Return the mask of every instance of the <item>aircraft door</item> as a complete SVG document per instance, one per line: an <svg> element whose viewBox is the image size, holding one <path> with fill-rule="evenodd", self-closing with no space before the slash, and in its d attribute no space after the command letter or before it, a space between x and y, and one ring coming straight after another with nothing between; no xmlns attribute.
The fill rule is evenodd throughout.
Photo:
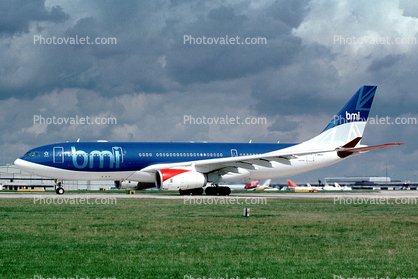
<svg viewBox="0 0 418 279"><path fill-rule="evenodd" d="M235 157L238 156L238 153L236 149L231 149L231 157Z"/></svg>
<svg viewBox="0 0 418 279"><path fill-rule="evenodd" d="M64 151L63 147L54 147L53 150L53 163L63 163L64 161Z"/></svg>

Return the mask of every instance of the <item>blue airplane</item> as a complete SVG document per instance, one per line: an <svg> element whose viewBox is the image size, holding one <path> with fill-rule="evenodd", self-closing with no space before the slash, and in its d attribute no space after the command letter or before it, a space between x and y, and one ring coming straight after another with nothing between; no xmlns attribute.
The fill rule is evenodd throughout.
<svg viewBox="0 0 418 279"><path fill-rule="evenodd" d="M175 190L183 194L201 195L204 191L207 195L229 195L231 190L224 186L219 186L220 182L236 180L281 178L299 174L324 167L341 161L358 154L373 150L402 144L392 143L374 146L360 145L377 86L362 86L319 135L307 141L298 144L294 143L178 143L146 142L71 142L51 144L31 149L14 162L17 167L29 173L58 180L113 180L117 186L123 181L137 181L135 189L143 189L157 187L162 190ZM57 194L64 194L64 189L59 181L56 188Z"/></svg>

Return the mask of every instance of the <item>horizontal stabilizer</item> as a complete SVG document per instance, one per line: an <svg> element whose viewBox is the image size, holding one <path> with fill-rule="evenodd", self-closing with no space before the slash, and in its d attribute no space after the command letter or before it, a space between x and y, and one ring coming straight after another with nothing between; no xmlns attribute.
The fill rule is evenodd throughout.
<svg viewBox="0 0 418 279"><path fill-rule="evenodd" d="M344 153L348 153L365 152L372 150L380 149L389 147L396 146L404 144L405 143L386 143L386 144L371 146L355 148L351 148L342 150L340 150L337 152Z"/></svg>

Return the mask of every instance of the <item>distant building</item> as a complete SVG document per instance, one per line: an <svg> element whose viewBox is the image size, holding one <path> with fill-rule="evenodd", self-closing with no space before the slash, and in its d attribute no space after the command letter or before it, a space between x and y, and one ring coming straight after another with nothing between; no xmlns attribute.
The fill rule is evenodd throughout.
<svg viewBox="0 0 418 279"><path fill-rule="evenodd" d="M329 183L335 183L333 182L342 183L349 183L364 182L383 183L390 183L392 178L388 177L377 177L369 176L371 177L361 176L354 176L350 177L346 176L348 177L325 177L325 181Z"/></svg>
<svg viewBox="0 0 418 279"><path fill-rule="evenodd" d="M53 190L55 185L54 179L33 175L22 171L12 164L7 164L4 166L0 166L0 186L3 186L3 190L31 189L48 189ZM64 180L62 182L64 189L69 190L98 190L101 188L105 188L109 189L115 186L113 181L74 181Z"/></svg>

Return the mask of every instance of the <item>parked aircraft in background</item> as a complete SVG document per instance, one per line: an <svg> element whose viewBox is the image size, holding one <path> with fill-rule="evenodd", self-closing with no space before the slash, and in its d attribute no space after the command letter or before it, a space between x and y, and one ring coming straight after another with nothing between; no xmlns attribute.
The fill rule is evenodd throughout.
<svg viewBox="0 0 418 279"><path fill-rule="evenodd" d="M343 191L352 191L352 187L346 186L341 186L337 183L336 182L334 183L335 187L337 187L339 188Z"/></svg>
<svg viewBox="0 0 418 279"><path fill-rule="evenodd" d="M350 191L353 189L350 187L346 186L342 187L337 183L335 181L334 186L330 186L326 181L324 187L323 185L323 190L326 191Z"/></svg>
<svg viewBox="0 0 418 279"><path fill-rule="evenodd" d="M257 179L255 180L253 180L246 184L234 184L220 185L218 186L224 187L228 187L232 190L247 190L251 189L256 188L259 182L259 180Z"/></svg>
<svg viewBox="0 0 418 279"><path fill-rule="evenodd" d="M180 143L144 142L140 143L118 142L69 142L46 145L32 149L14 162L17 167L29 173L61 180L90 180L137 181L137 189L157 187L162 190L175 190L183 194L203 194L203 189L208 183L214 186L205 188L206 195L228 195L231 191L229 187L219 185L219 183L236 180L282 178L321 168L344 160L355 155L377 149L401 144L395 143L372 146L360 145L377 86L362 86L318 136L299 144L289 143ZM64 194L64 189L60 186L55 190L59 194Z"/></svg>
<svg viewBox="0 0 418 279"><path fill-rule="evenodd" d="M271 179L267 180L266 181L263 185L268 183L268 187L266 187L262 190L265 191L279 191L279 188L271 187L270 186Z"/></svg>
<svg viewBox="0 0 418 279"><path fill-rule="evenodd" d="M321 190L321 187L315 187L311 186L308 182L307 186L299 186L295 183L289 179L286 181L288 182L288 186L281 189L284 190L288 190L297 191L301 190L305 191L316 191Z"/></svg>
<svg viewBox="0 0 418 279"><path fill-rule="evenodd" d="M342 187L337 183L335 181L334 186L329 185L325 180L325 184L322 183L321 180L318 180L319 184L325 192L326 191L351 191L352 189L351 187L347 186Z"/></svg>
<svg viewBox="0 0 418 279"><path fill-rule="evenodd" d="M274 189L270 187L271 179L267 179L262 185L257 185L257 187L252 190L257 191L261 191L270 189Z"/></svg>

